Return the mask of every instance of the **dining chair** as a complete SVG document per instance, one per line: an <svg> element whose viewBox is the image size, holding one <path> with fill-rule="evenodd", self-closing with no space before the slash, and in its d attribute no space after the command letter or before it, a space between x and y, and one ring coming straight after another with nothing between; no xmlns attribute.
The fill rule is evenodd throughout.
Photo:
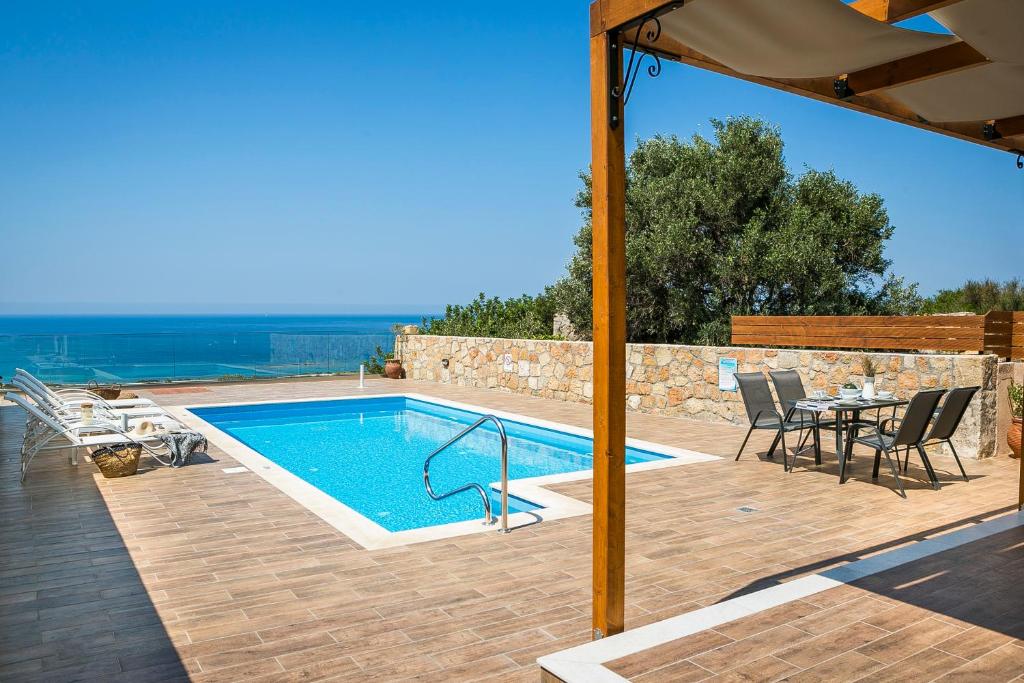
<svg viewBox="0 0 1024 683"><path fill-rule="evenodd" d="M769 458L773 458L776 447L781 443L785 470L790 471L785 440L785 433L801 430L810 426L809 422L798 422L787 419L777 408L766 377L762 372L751 372L747 373L734 373L741 394L750 426L735 459L738 462L753 430L774 430L776 434L768 453Z"/></svg>
<svg viewBox="0 0 1024 683"><path fill-rule="evenodd" d="M974 395L980 390L980 386L954 388L950 390L932 423L931 429L921 444L920 450L923 452L927 443L945 443L949 448L959 468L964 481L969 481L961 461L951 440L957 429ZM903 471L906 472L909 462L909 448L904 463Z"/></svg>
<svg viewBox="0 0 1024 683"><path fill-rule="evenodd" d="M769 372L776 394L788 420L799 417L801 422L808 424L808 437L813 435L816 462L820 462L820 429L835 431L837 423L836 419L820 419L817 413L800 409L795 407L796 402L808 398L800 374L794 370L777 370ZM797 450L794 455L794 459L802 451L807 438L801 432Z"/></svg>
<svg viewBox="0 0 1024 683"><path fill-rule="evenodd" d="M851 425L848 432L845 453L847 463L854 443L866 445L874 449L875 455L872 478L877 479L883 453L895 479L900 495L906 499L906 494L900 477L898 464L894 463L890 454L895 451L899 460L898 450L903 447L915 447L921 456L934 488L938 488L938 483L928 458L922 447L931 418L939 401L946 392L942 389L919 391L911 400L895 432L886 433L881 426L861 423ZM860 435L860 430L870 430L866 436Z"/></svg>

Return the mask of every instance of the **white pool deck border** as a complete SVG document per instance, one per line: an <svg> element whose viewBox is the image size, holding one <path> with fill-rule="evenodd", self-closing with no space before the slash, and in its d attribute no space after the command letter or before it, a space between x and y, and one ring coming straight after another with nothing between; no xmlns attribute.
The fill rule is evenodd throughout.
<svg viewBox="0 0 1024 683"><path fill-rule="evenodd" d="M218 448L364 548L381 549L478 533L497 533L501 524L487 525L477 519L396 532L390 531L285 469L192 412L196 409L269 404L284 404L392 398L406 398L479 414L489 414L503 419L592 439L593 431L570 425L411 392L368 393L364 394L282 400L247 401L169 406L165 409L189 428L202 432ZM508 494L540 506L537 510L513 513L508 516L509 529L524 527L542 522L592 513L592 505L552 491L544 486L560 483L592 479L592 469L545 476L508 480ZM628 438L627 446L669 456L662 460L626 465L627 473L653 470L718 460L717 456L636 439ZM490 486L500 491L499 481Z"/></svg>
<svg viewBox="0 0 1024 683"><path fill-rule="evenodd" d="M812 575L806 576L628 631L538 658L537 662L543 670L568 683L621 683L628 680L605 666L609 662L653 648L791 602L972 542L1024 525L1024 512L1014 512L939 536L923 540Z"/></svg>

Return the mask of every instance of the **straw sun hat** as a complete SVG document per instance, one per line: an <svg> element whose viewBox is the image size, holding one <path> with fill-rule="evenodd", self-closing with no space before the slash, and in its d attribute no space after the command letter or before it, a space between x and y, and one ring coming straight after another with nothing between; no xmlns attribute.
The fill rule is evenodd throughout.
<svg viewBox="0 0 1024 683"><path fill-rule="evenodd" d="M153 422L146 420L142 420L131 430L130 434L134 436L149 436L158 432Z"/></svg>

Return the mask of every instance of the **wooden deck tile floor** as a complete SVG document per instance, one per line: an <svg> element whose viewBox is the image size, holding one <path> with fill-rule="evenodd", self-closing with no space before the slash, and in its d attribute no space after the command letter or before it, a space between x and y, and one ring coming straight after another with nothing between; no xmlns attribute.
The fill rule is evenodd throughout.
<svg viewBox="0 0 1024 683"><path fill-rule="evenodd" d="M1017 527L827 591L609 662L606 668L635 681L757 680L807 683L821 681L976 681L989 683L1024 679L1024 593L1019 586L1024 567L1024 528Z"/></svg>
<svg viewBox="0 0 1024 683"><path fill-rule="evenodd" d="M130 479L103 480L88 462L73 468L59 453L40 456L23 486L17 479L22 413L0 407L0 680L87 680L306 681L333 678L361 680L538 680L537 657L584 642L589 638L590 517L545 522L502 536L486 533L378 551L366 551L255 475L223 473L237 462L212 447L209 458L181 470L149 469ZM871 483L868 458L858 458L849 484L837 486L834 463L784 474L779 463L756 458L768 440L757 434L747 456L628 475L627 628L635 627L960 527L1016 508L1016 463L1003 459L966 463L973 480L967 484L951 476L951 463L936 457L944 488L936 492L922 484L923 472L912 465L906 502L895 495L886 477ZM590 407L493 392L421 383L375 381L366 392L412 391L588 427ZM336 396L358 393L354 381L335 380L219 386L152 395L162 403L188 404ZM719 455L734 454L745 430L657 416L630 414L631 436ZM743 646L768 658L789 639L823 635L783 622L784 630ZM836 665L855 672L879 657L852 647ZM585 481L552 486L558 492L589 501L592 487ZM902 600L901 593L864 587L880 605ZM967 624L936 616L934 629L967 629ZM996 568L1005 572L1017 566L1012 559ZM776 656L782 668L800 664ZM964 659L962 650L943 653Z"/></svg>

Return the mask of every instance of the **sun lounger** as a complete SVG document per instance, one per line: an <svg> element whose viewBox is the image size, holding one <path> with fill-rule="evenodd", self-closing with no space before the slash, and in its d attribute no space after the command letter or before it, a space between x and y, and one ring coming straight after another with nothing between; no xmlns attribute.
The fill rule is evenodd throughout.
<svg viewBox="0 0 1024 683"><path fill-rule="evenodd" d="M15 379L21 378L25 382L31 384L36 391L48 395L53 401L70 405L90 402L111 409L122 409L155 406L154 402L148 399L140 398L106 400L85 388L79 387L72 387L54 390L30 373L23 369L17 368L15 374Z"/></svg>
<svg viewBox="0 0 1024 683"><path fill-rule="evenodd" d="M70 462L78 464L78 451L84 447L94 447L131 443L141 446L145 452L161 460L168 456L160 450L167 451L158 434L135 436L118 424L97 420L91 423L64 421L47 410L44 406L34 402L25 396L9 392L5 398L15 403L29 415L29 421L22 446L22 480L24 481L33 459L41 452L71 449ZM141 420L135 420L136 425Z"/></svg>
<svg viewBox="0 0 1024 683"><path fill-rule="evenodd" d="M121 419L122 414L131 417L158 416L167 414L162 409L151 402L135 406L126 404L122 406L114 405L102 400L96 401L88 399L69 401L62 396L48 390L45 386L33 381L27 376L23 374L16 374L11 383L15 387L31 398L36 404L48 406L55 414L72 419L80 414L82 405L86 403L92 403L94 411L97 415L113 419Z"/></svg>

